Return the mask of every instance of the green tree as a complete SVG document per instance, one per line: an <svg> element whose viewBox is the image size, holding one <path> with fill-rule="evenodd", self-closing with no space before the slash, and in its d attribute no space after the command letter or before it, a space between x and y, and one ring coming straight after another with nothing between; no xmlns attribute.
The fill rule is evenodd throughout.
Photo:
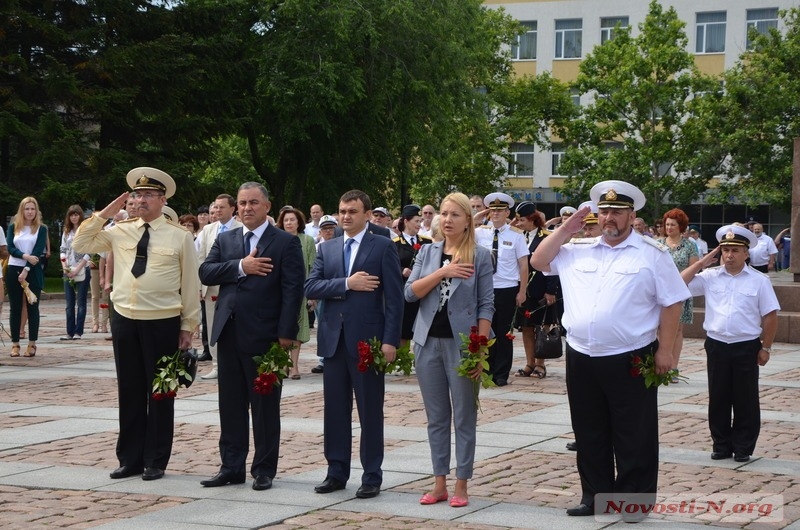
<svg viewBox="0 0 800 530"><path fill-rule="evenodd" d="M711 199L723 202L733 197L742 202L752 205L768 203L788 210L791 204L793 140L800 136L800 15L800 9L794 8L781 15L786 28L784 33L774 29L763 35L758 35L754 30L749 36L754 45L750 51L745 52L736 65L725 74L725 94L708 103L703 116L718 133L718 142L722 156L728 155L720 170L720 190Z"/></svg>
<svg viewBox="0 0 800 530"><path fill-rule="evenodd" d="M613 39L594 49L581 64L575 87L583 94L589 94L592 100L560 135L566 139L568 146L561 169L568 177L562 191L575 201L586 200L592 184L609 179L624 180L640 187L647 197L647 210L652 217L658 215L667 203L677 204L689 202L705 190L712 176L699 163L696 150L709 136L700 121L691 119L693 110L706 92L716 90L719 83L699 73L694 65L693 56L687 52L687 36L674 8L664 10L657 1L652 0L644 22L639 25L639 34L634 37L629 29L616 31Z"/></svg>

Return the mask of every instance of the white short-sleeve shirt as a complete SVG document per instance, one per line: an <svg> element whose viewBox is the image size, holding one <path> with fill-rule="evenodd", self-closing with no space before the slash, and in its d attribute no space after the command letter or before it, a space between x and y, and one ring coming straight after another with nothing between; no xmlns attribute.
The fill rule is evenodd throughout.
<svg viewBox="0 0 800 530"><path fill-rule="evenodd" d="M523 234L506 224L499 228L498 241L497 269L493 276L493 288L507 288L519 286L520 280L519 259L529 255L529 250ZM476 228L476 243L492 252L495 227L490 224Z"/></svg>
<svg viewBox="0 0 800 530"><path fill-rule="evenodd" d="M762 273L748 266L736 275L729 274L723 266L707 269L696 275L689 284L689 289L693 296L706 296L704 328L709 337L728 344L756 339L761 335L762 330L761 325L762 317L773 311L780 310L780 306L769 278Z"/></svg>
<svg viewBox="0 0 800 530"><path fill-rule="evenodd" d="M614 247L609 246L601 237L564 244L550 265L551 270L545 275L559 275L563 291L565 310L562 322L567 332L567 340L571 347L585 354L598 357L619 354L644 347L655 340L663 308L688 299L690 294L665 247L659 248L632 230L629 237Z"/></svg>

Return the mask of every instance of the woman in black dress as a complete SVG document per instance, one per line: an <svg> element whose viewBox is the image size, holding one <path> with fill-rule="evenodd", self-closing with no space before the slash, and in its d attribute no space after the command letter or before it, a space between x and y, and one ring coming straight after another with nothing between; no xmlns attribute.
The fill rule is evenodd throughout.
<svg viewBox="0 0 800 530"><path fill-rule="evenodd" d="M428 237L419 235L422 219L420 214L421 208L417 205L411 204L403 208L398 224L399 236L393 239L398 251L401 267L401 274L405 282L410 275L413 268L415 258L422 245L434 242ZM419 307L419 302L405 302L401 335L401 343L406 344L413 336L413 326Z"/></svg>

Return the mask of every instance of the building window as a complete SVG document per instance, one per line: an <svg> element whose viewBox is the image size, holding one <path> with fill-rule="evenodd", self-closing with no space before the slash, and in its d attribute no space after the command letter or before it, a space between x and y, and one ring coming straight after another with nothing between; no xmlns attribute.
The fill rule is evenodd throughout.
<svg viewBox="0 0 800 530"><path fill-rule="evenodd" d="M578 89L576 88L570 88L570 98L573 104L576 108L580 108L581 106L581 101L580 99L581 95Z"/></svg>
<svg viewBox="0 0 800 530"><path fill-rule="evenodd" d="M753 9L747 10L747 31L748 35L747 42L747 48L752 49L752 43L749 36L751 29L755 29L760 34L764 35L768 34L771 28L777 29L778 25L778 8L766 8L762 9Z"/></svg>
<svg viewBox="0 0 800 530"><path fill-rule="evenodd" d="M696 42L696 53L721 53L725 51L726 16L726 12L710 12L706 13L697 13Z"/></svg>
<svg viewBox="0 0 800 530"><path fill-rule="evenodd" d="M582 19L567 19L565 20L556 20L555 24L556 46L555 58L559 59L576 58L580 58L582 51Z"/></svg>
<svg viewBox="0 0 800 530"><path fill-rule="evenodd" d="M536 59L537 40L537 21L524 21L519 23L526 28L526 32L518 36L514 45L512 45L511 54L512 60L532 60Z"/></svg>
<svg viewBox="0 0 800 530"><path fill-rule="evenodd" d="M511 177L533 177L534 153L534 146L525 144L513 143L511 148L508 166L508 175Z"/></svg>
<svg viewBox="0 0 800 530"><path fill-rule="evenodd" d="M551 159L552 168L551 169L551 175L555 176L560 175L559 170L560 165L564 158L565 154L565 150L563 144L554 143L552 144Z"/></svg>
<svg viewBox="0 0 800 530"><path fill-rule="evenodd" d="M601 18L601 44L602 44L613 39L618 25L620 30L628 29L629 25L629 17L608 17L606 18Z"/></svg>

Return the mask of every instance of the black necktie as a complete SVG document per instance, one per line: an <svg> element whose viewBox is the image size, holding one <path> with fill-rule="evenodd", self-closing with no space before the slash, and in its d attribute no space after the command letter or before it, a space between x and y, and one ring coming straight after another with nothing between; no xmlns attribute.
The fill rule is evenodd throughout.
<svg viewBox="0 0 800 530"><path fill-rule="evenodd" d="M254 234L252 231L250 231L244 234L244 256L242 257L247 257L250 253L250 241Z"/></svg>
<svg viewBox="0 0 800 530"><path fill-rule="evenodd" d="M492 246L492 253L493 273L497 272L498 247L499 233L499 229L494 229L494 236Z"/></svg>
<svg viewBox="0 0 800 530"><path fill-rule="evenodd" d="M147 248L150 236L149 233L149 223L143 224L144 232L137 245L135 260L131 270L134 277L140 277L145 271L147 260Z"/></svg>
<svg viewBox="0 0 800 530"><path fill-rule="evenodd" d="M411 239L411 243L412 247L416 244L416 240L414 236L412 236Z"/></svg>

